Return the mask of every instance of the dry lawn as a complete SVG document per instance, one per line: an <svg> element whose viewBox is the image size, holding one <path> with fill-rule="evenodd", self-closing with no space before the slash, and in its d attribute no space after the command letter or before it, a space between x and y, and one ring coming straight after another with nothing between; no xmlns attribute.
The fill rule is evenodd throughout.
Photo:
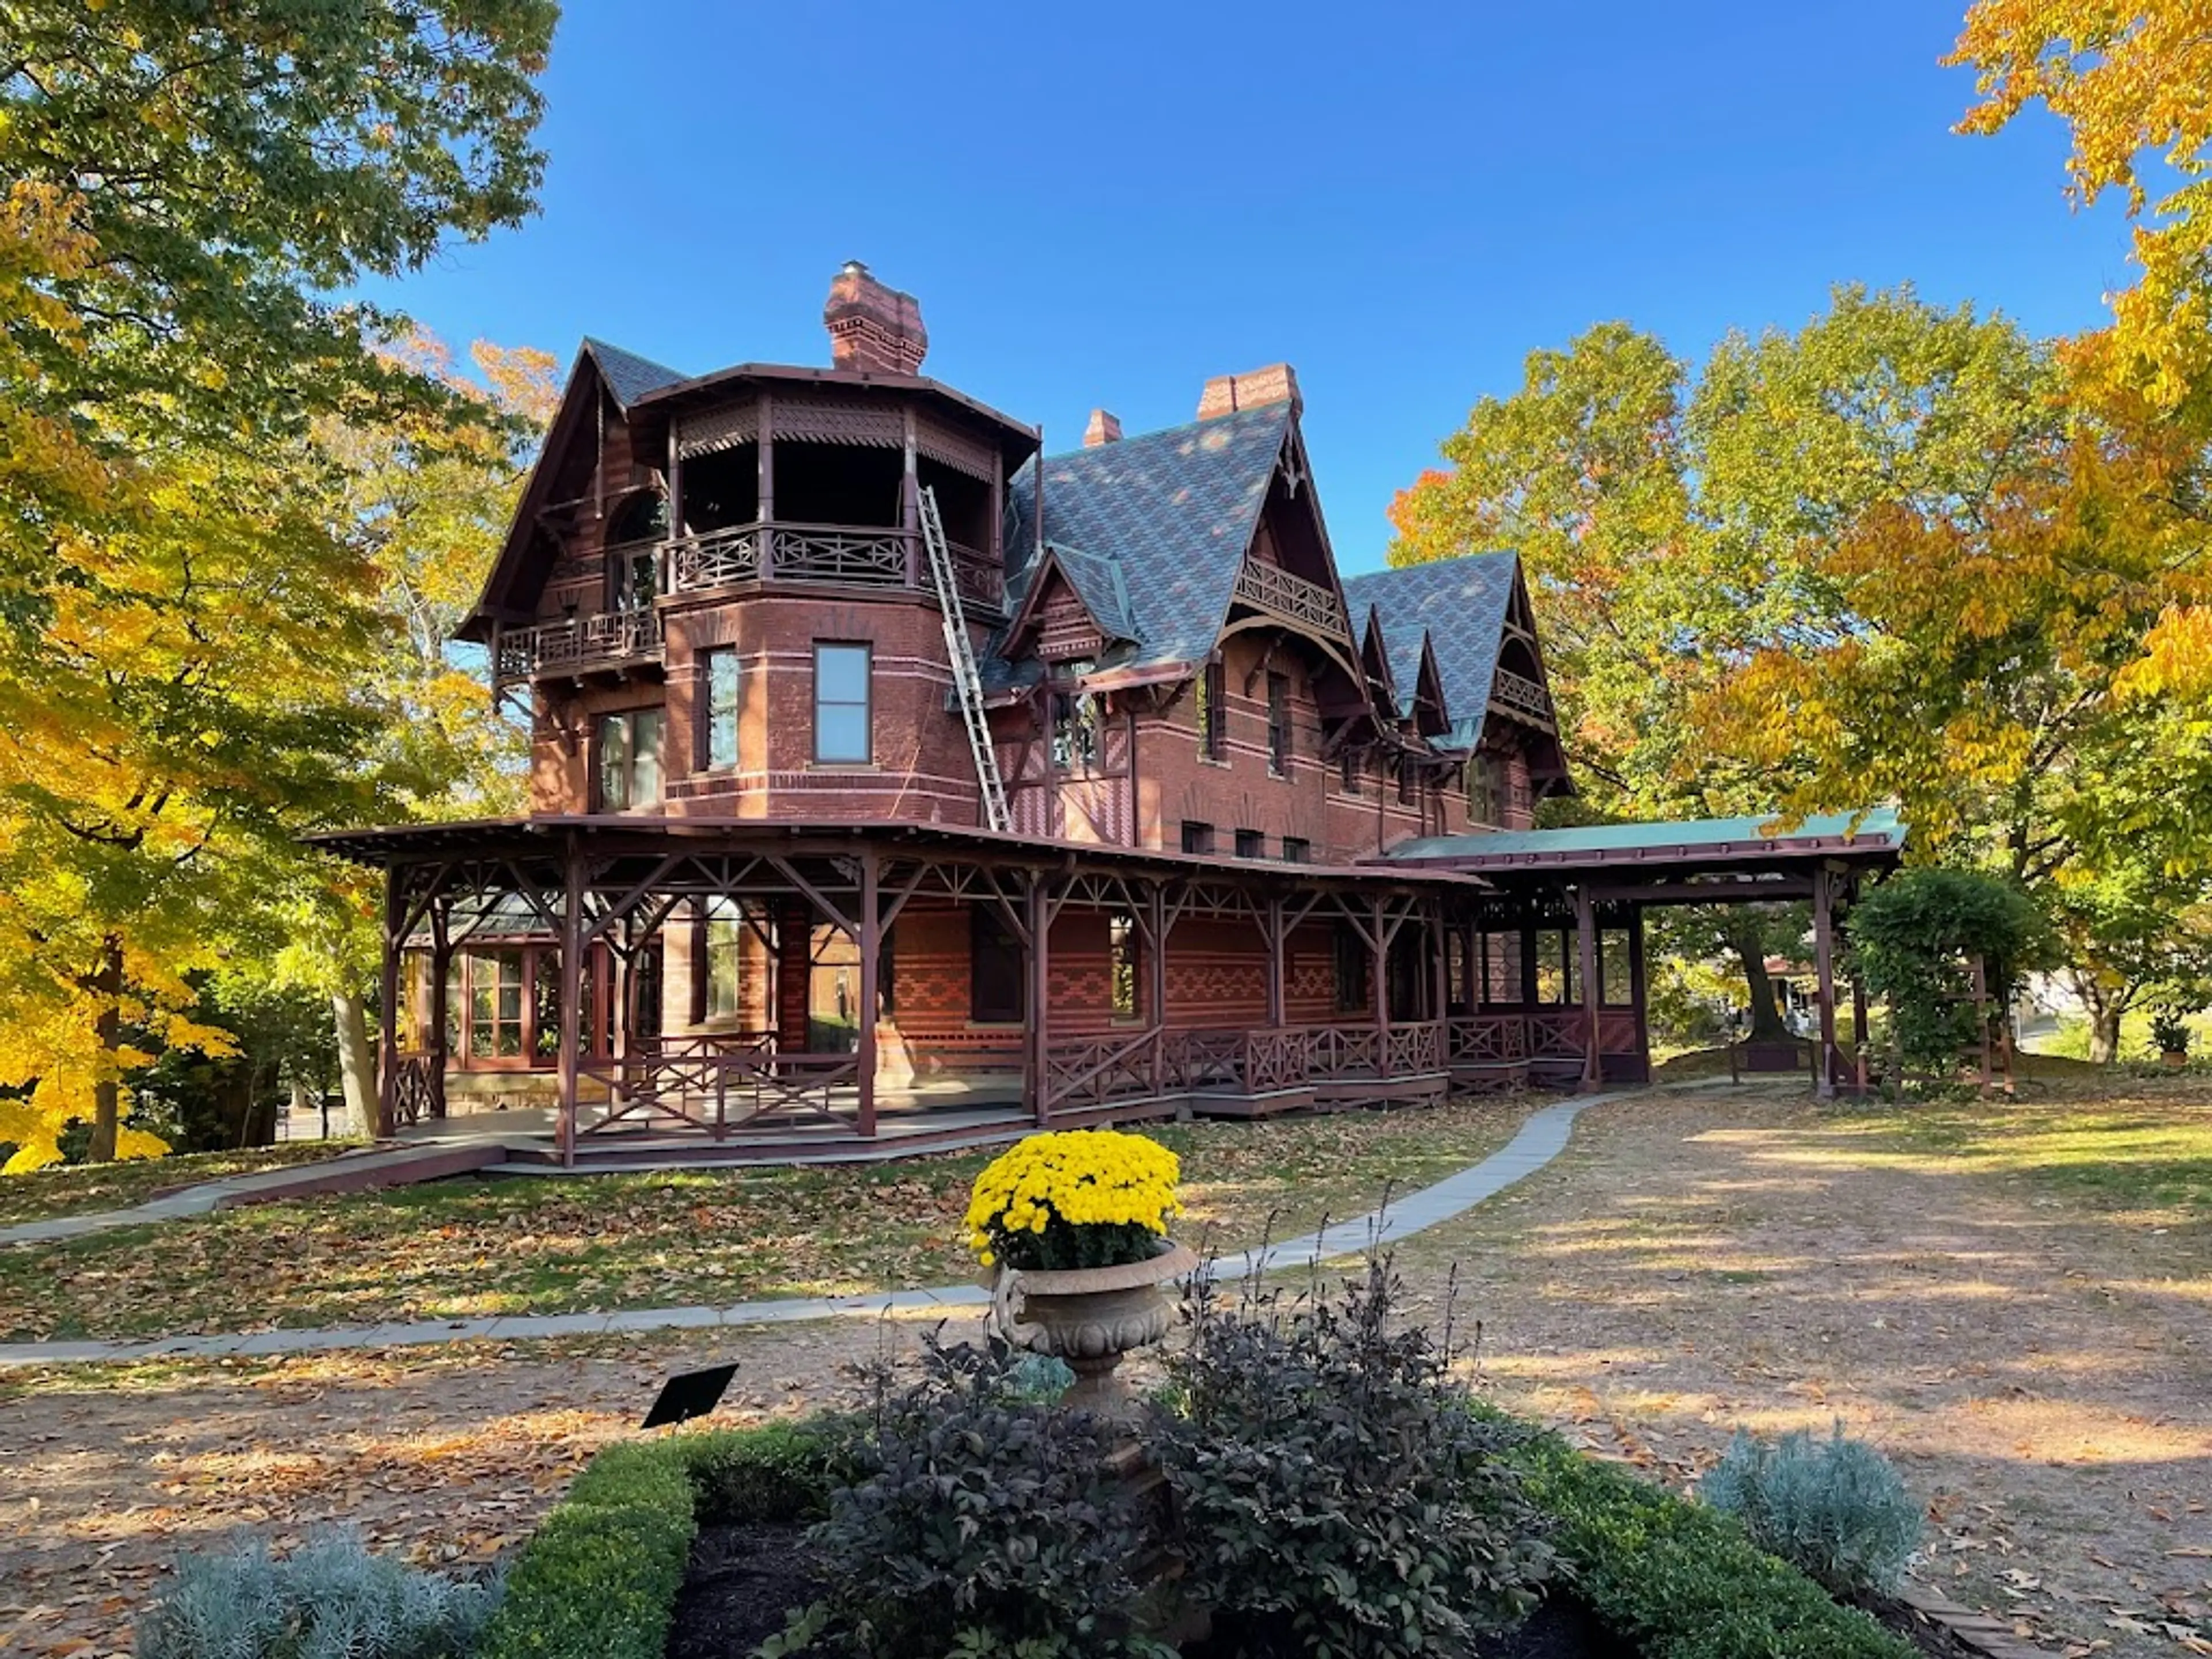
<svg viewBox="0 0 2212 1659"><path fill-rule="evenodd" d="M884 1165L544 1179L464 1180L261 1205L38 1246L0 1247L0 1341L118 1338L744 1302L777 1297L841 1295L962 1281L975 1273L963 1224L969 1188L989 1153L965 1153ZM1517 1101L1458 1102L1437 1109L1352 1113L1251 1123L1206 1122L1148 1128L1182 1158L1185 1235L1231 1249L1308 1230L1323 1217L1364 1214L1386 1194L1432 1182L1501 1146L1525 1111Z"/></svg>
<svg viewBox="0 0 2212 1659"><path fill-rule="evenodd" d="M1894 1455L1939 1520L1927 1576L1960 1600L2007 1612L2056 1651L2170 1659L2212 1636L2212 1249L2199 1158L2212 1151L2212 1091L2147 1085L2121 1100L1900 1120L1818 1112L1780 1096L1650 1097L1592 1110L1559 1163L1401 1252L1419 1306L1439 1313L1451 1262L1461 1269L1460 1317L1484 1320L1477 1370L1498 1396L1678 1483L1689 1481L1738 1425L1825 1427L1836 1415ZM840 1365L923 1327L854 1322L573 1344L0 1375L12 1455L0 1472L0 1653L127 1653L129 1620L169 1559L246 1525L284 1541L321 1519L356 1519L373 1540L428 1560L480 1561L525 1533L595 1446L627 1431L665 1374L719 1358L743 1365L723 1421L799 1413L850 1395Z"/></svg>
<svg viewBox="0 0 2212 1659"><path fill-rule="evenodd" d="M1923 1578L2061 1650L2136 1655L2212 1654L2212 1085L2127 1082L2092 1101L2047 1086L2021 1103L1883 1115L1815 1110L1793 1096L1652 1097L1589 1113L1562 1159L1483 1208L1409 1243L1398 1259L1418 1295L1441 1295L1448 1263L1459 1267L1459 1318L1484 1321L1477 1370L1500 1401L1566 1426L1589 1443L1685 1485L1724 1447L1734 1428L1826 1430L1836 1418L1894 1456L1936 1522Z"/></svg>

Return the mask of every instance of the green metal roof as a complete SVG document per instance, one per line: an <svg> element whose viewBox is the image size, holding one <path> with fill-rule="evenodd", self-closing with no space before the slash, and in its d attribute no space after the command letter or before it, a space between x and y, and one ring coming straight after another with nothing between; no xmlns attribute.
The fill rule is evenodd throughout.
<svg viewBox="0 0 2212 1659"><path fill-rule="evenodd" d="M1787 830L1773 815L1686 821L1603 824L1547 830L1479 832L1414 839L1390 849L1387 861L1449 864L1468 868L1556 864L1717 862L1769 856L1808 856L1839 852L1893 854L1903 848L1906 828L1891 808L1813 815Z"/></svg>

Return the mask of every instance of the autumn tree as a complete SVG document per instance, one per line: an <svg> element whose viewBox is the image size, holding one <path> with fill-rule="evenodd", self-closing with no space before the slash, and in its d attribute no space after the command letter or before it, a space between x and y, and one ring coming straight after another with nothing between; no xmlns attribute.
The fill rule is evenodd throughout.
<svg viewBox="0 0 2212 1659"><path fill-rule="evenodd" d="M1570 754L1602 808L1649 814L1838 810L1896 800L1911 825L1915 856L1982 865L2030 888L2053 914L2100 1030L2112 1030L2194 905L2212 832L2197 792L2204 738L2179 696L2122 694L2160 618L2194 596L2185 502L2194 487L2187 447L2170 428L2079 407L2060 354L2001 319L1848 288L1803 330L1723 339L1693 383L1655 341L1614 324L1535 359L1522 393L1481 404L1445 447L1455 470L1425 479L1398 503L1401 562L1473 545L1516 544L1530 564L1541 620L1566 637L1561 704Z"/></svg>
<svg viewBox="0 0 2212 1659"><path fill-rule="evenodd" d="M0 0L0 1133L21 1168L52 1158L60 1123L90 1119L95 1158L131 1149L118 1131L124 1076L146 1056L124 1039L221 1047L222 1036L191 1026L189 976L231 940L269 928L268 881L303 828L400 806L433 784L385 753L404 701L374 681L388 631L374 535L352 511L349 471L319 436L319 423L468 418L447 386L378 349L394 319L329 297L368 275L398 276L453 236L479 236L526 213L539 175L535 85L556 14L547 0L430 0L313 8L252 5L210 13L143 0Z"/></svg>
<svg viewBox="0 0 2212 1659"><path fill-rule="evenodd" d="M1994 134L2039 103L2064 122L2072 144L2068 166L2071 195L2085 205L2117 191L2132 219L2136 282L2112 295L2113 327L2084 343L2077 367L2087 382L2142 396L2155 410L2201 441L2212 440L2212 11L2200 0L2138 0L2134 5L2096 0L1976 0L1948 63L1973 68L1982 98L1963 118L1961 131ZM2123 694L2212 696L2212 605L2183 599L2167 607L2146 641L2142 660L2122 683Z"/></svg>

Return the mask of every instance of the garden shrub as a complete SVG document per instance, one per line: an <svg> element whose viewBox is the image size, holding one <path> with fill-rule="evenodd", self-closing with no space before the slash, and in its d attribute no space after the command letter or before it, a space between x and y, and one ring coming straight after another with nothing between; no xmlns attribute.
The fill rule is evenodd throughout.
<svg viewBox="0 0 2212 1659"><path fill-rule="evenodd" d="M1466 1394L1448 1382L1446 1359L1422 1328L1391 1328L1400 1287L1387 1261L1376 1261L1338 1303L1317 1297L1292 1304L1253 1291L1240 1307L1224 1307L1202 1283L1187 1303L1193 1340L1169 1365L1181 1410L1158 1415L1154 1443L1183 1514L1186 1589L1254 1644L1291 1650L1295 1644L1341 1659L1466 1651L1476 1632L1515 1624L1534 1607L1553 1560L1544 1523L1503 1452L1529 1431L1505 1419L1468 1411Z"/></svg>
<svg viewBox="0 0 2212 1659"><path fill-rule="evenodd" d="M826 1516L828 1491L846 1481L839 1432L828 1420L819 1419L803 1425L776 1423L743 1431L694 1435L683 1438L699 1520L703 1523L781 1522L814 1522Z"/></svg>
<svg viewBox="0 0 2212 1659"><path fill-rule="evenodd" d="M1923 1532L1923 1514L1893 1465L1877 1449L1845 1437L1840 1420L1825 1443L1802 1430L1771 1443L1739 1430L1720 1464L1699 1482L1699 1495L1715 1508L1738 1516L1757 1546L1796 1566L1838 1596L1866 1592L1894 1593Z"/></svg>
<svg viewBox="0 0 2212 1659"><path fill-rule="evenodd" d="M829 1517L808 1534L828 1576L830 1594L795 1622L793 1634L842 1650L882 1656L1019 1654L1021 1659L1088 1659L1165 1652L1129 1629L1129 1610L1140 1594L1131 1571L1144 1542L1142 1520L1127 1487L1103 1467L1119 1436L1110 1423L1022 1397L1015 1356L1006 1345L946 1346L927 1340L920 1379L897 1390L879 1370L874 1412L848 1450L854 1482L830 1494Z"/></svg>
<svg viewBox="0 0 2212 1659"><path fill-rule="evenodd" d="M687 1464L693 1450L682 1437L609 1447L592 1462L521 1553L508 1577L507 1598L483 1640L486 1659L660 1659L696 1528L694 1492Z"/></svg>
<svg viewBox="0 0 2212 1659"><path fill-rule="evenodd" d="M174 1580L137 1626L134 1649L142 1659L461 1659L473 1652L501 1595L497 1578L453 1579L370 1553L350 1530L319 1533L288 1558L276 1558L258 1540L218 1554L187 1555L179 1562Z"/></svg>
<svg viewBox="0 0 2212 1659"><path fill-rule="evenodd" d="M1962 1051L1979 1040L1972 995L1973 961L1985 963L1985 1017L2001 1020L2021 975L2051 963L2049 930L2033 901L2017 888L1993 878L1963 870L1923 868L1905 872L1875 884L1854 904L1850 913L1850 957L1870 992L1893 1009L1893 1035L1907 1064L1944 1080L1955 1071Z"/></svg>
<svg viewBox="0 0 2212 1659"><path fill-rule="evenodd" d="M1634 1643L1647 1659L1917 1659L1917 1650L1860 1611L1842 1606L1804 1574L1754 1546L1735 1517L1670 1494L1620 1467L1595 1462L1551 1433L1530 1435L1510 1455L1525 1474L1531 1498L1558 1523L1551 1539L1580 1596L1605 1626Z"/></svg>

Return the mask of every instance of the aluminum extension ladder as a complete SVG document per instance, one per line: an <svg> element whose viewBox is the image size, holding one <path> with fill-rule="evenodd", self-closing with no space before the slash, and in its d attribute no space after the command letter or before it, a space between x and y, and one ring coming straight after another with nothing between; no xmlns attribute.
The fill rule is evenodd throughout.
<svg viewBox="0 0 2212 1659"><path fill-rule="evenodd" d="M981 794L986 827L996 831L1007 832L1012 828L1005 789L988 726L981 684L948 544L933 488L924 486L919 491L921 525L958 700Z"/></svg>

